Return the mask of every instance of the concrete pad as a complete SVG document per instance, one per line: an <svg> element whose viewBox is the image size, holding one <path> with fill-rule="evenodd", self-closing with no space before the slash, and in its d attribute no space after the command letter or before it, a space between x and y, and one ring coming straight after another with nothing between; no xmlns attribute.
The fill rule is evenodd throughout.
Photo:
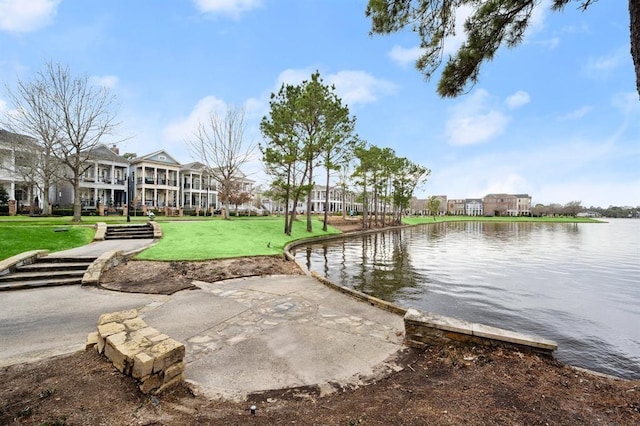
<svg viewBox="0 0 640 426"><path fill-rule="evenodd" d="M213 397L242 398L251 392L339 382L351 383L373 374L378 366L402 348L404 325L402 317L379 309L328 288L310 276L274 276L237 279L210 284L198 282L200 290L180 292L172 296L170 301L144 313L145 322L185 344L187 348L185 377L199 386L202 392Z"/></svg>
<svg viewBox="0 0 640 426"><path fill-rule="evenodd" d="M189 364L186 370L186 378L197 382L206 394L226 396L267 390L319 384L336 381L346 381L359 375L367 376L373 374L374 367L383 362L398 350L400 346L374 339L319 327L313 324L285 324L277 327L244 341L233 347L224 347L213 355L202 358Z"/></svg>
<svg viewBox="0 0 640 426"><path fill-rule="evenodd" d="M154 309L141 313L140 317L149 325L179 341L184 343L190 338L213 328L222 322L247 310L246 306L231 300L221 298L201 290L187 290L175 294L172 299Z"/></svg>

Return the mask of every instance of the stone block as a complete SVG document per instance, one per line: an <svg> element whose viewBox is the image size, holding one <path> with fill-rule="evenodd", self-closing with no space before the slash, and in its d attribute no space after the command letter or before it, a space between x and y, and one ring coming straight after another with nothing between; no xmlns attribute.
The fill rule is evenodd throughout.
<svg viewBox="0 0 640 426"><path fill-rule="evenodd" d="M160 374L153 374L146 379L143 383L141 383L139 387L142 392L146 394L158 389L162 386L162 378Z"/></svg>
<svg viewBox="0 0 640 426"><path fill-rule="evenodd" d="M152 375L153 369L154 359L144 352L140 352L133 357L133 363L132 376L137 379L141 379L148 376Z"/></svg>
<svg viewBox="0 0 640 426"><path fill-rule="evenodd" d="M183 382L184 382L185 378L184 374L182 373L177 376L176 376L169 380L164 382L160 388L153 392L155 394L159 394Z"/></svg>
<svg viewBox="0 0 640 426"><path fill-rule="evenodd" d="M106 338L112 335L120 333L125 331L125 326L121 324L116 322L111 322L103 324L98 326L98 332L102 338Z"/></svg>
<svg viewBox="0 0 640 426"><path fill-rule="evenodd" d="M148 326L147 325L143 320L138 317L130 319L124 320L123 323L127 330L131 331L135 331L146 328Z"/></svg>
<svg viewBox="0 0 640 426"><path fill-rule="evenodd" d="M154 373L160 372L169 366L183 360L185 353L185 346L171 338L169 338L160 342L148 349L147 353L155 358L153 370Z"/></svg>
<svg viewBox="0 0 640 426"><path fill-rule="evenodd" d="M184 373L185 369L185 365L184 361L182 361L167 367L164 372L164 381L165 383L170 380L179 375Z"/></svg>
<svg viewBox="0 0 640 426"><path fill-rule="evenodd" d="M88 334L85 345L85 350L91 349L91 348L95 347L98 343L99 337L99 333L97 332L93 332Z"/></svg>
<svg viewBox="0 0 640 426"><path fill-rule="evenodd" d="M98 321L98 325L104 324L112 322L122 322L126 320L135 318L138 314L137 310L134 309L130 310L122 311L106 314L100 316Z"/></svg>
<svg viewBox="0 0 640 426"><path fill-rule="evenodd" d="M96 347L96 351L97 349L98 353L103 354L105 346L106 346L106 339L104 338L98 333L98 341Z"/></svg>
<svg viewBox="0 0 640 426"><path fill-rule="evenodd" d="M142 342L150 342L151 344L158 343L152 341L151 338L160 334L160 332L154 328L147 326L147 327L139 329L135 331L132 331L129 335L132 340Z"/></svg>
<svg viewBox="0 0 640 426"><path fill-rule="evenodd" d="M159 343L164 340L169 339L169 336L165 334L160 333L160 334L152 336L149 337L149 340L154 343L154 344Z"/></svg>
<svg viewBox="0 0 640 426"><path fill-rule="evenodd" d="M104 352L105 356L110 360L119 371L123 372L125 371L126 359L125 355L120 351L119 346L123 344L126 339L126 332L121 332L107 337Z"/></svg>

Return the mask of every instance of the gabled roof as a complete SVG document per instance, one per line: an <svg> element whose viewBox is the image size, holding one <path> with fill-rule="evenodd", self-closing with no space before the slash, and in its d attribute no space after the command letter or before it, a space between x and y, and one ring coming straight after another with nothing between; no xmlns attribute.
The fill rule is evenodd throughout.
<svg viewBox="0 0 640 426"><path fill-rule="evenodd" d="M37 140L29 136L11 132L0 128L0 144L6 143L9 144L13 144L18 143L28 145L27 149L28 148L32 149L35 148L39 148Z"/></svg>
<svg viewBox="0 0 640 426"><path fill-rule="evenodd" d="M207 167L202 163L200 162L195 161L197 162L193 162L185 164L181 166L181 170L186 170L201 171Z"/></svg>
<svg viewBox="0 0 640 426"><path fill-rule="evenodd" d="M180 166L179 162L164 150L161 150L142 156L137 157L131 160L131 163L134 164L146 161L148 162L152 162L171 165L176 166ZM161 158L164 157L164 159Z"/></svg>
<svg viewBox="0 0 640 426"><path fill-rule="evenodd" d="M117 154L110 148L103 144L98 144L89 152L88 158L93 159L97 159L115 162L126 164L129 164L129 160Z"/></svg>

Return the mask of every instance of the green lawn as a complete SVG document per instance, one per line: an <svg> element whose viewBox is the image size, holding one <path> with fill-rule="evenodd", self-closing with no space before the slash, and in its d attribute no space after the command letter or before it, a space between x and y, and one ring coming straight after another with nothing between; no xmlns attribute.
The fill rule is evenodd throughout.
<svg viewBox="0 0 640 426"><path fill-rule="evenodd" d="M0 260L5 259L14 255L27 251L39 249L45 249L52 252L64 250L88 244L92 241L95 231L94 226L62 226L55 224L45 224L16 221L9 221L5 222L0 222ZM55 232L62 229L66 229L66 231L60 232Z"/></svg>
<svg viewBox="0 0 640 426"><path fill-rule="evenodd" d="M267 217L235 218L227 222L218 217L159 217L155 220L160 222L164 236L156 245L139 254L136 258L147 260L199 260L245 256L281 254L285 245L291 241L314 236L340 233L334 227L325 233L321 231L322 222L315 217L313 233L307 233L304 218L294 224L292 236L287 236L283 233L284 221L283 217ZM76 247L90 243L96 230L91 225L97 222L118 223L126 223L126 216L83 217L83 225L71 225L71 217L58 218L54 217L34 218L22 216L10 217L0 217L0 260L25 251L40 249L46 249L52 252ZM452 221L482 221L505 222L527 221L538 222L599 222L598 220L587 218L547 218L438 216L435 222ZM403 224L414 225L434 222L433 217L404 217ZM147 217L131 217L131 223L146 223ZM54 232L61 228L68 229L64 232Z"/></svg>
<svg viewBox="0 0 640 426"><path fill-rule="evenodd" d="M285 245L292 241L313 236L336 234L340 232L331 226L327 232L321 231L322 223L316 220L313 221L314 230L311 234L306 231L306 222L302 220L294 223L292 235L288 236L284 234L284 219L271 217L261 218L238 218L227 221L218 219L205 221L177 222L169 222L161 223L163 238L154 246L137 255L135 259L148 260L199 260L245 256L270 255L281 254Z"/></svg>

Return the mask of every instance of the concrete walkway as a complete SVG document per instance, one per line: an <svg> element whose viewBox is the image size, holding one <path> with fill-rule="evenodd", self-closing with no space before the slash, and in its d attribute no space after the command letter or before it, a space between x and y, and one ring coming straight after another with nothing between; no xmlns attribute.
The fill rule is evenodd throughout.
<svg viewBox="0 0 640 426"><path fill-rule="evenodd" d="M358 301L326 287L313 278L306 276L272 276L230 280L213 284L196 282L200 289L178 293L165 302L153 304L142 309L141 316L146 323L186 345L186 377L197 384L205 394L212 397L241 398L252 392L318 384L327 391L329 382L336 382L337 386L360 383L364 379L396 368L392 361L393 355L402 348L404 326L402 317Z"/></svg>
<svg viewBox="0 0 640 426"><path fill-rule="evenodd" d="M100 289L75 286L37 289L0 293L0 366L33 361L82 349L87 334L95 330L98 317L103 313L135 308L149 325L186 345L186 377L207 396L240 399L251 393L300 386L319 385L321 390L357 383L397 368L392 361L402 346L404 326L402 317L371 306L330 289L310 276L273 276L231 280L215 283L195 282L200 289L180 292L170 296L119 293ZM82 256L99 255L108 250L136 251L154 240L121 241L111 240L53 254L59 256Z"/></svg>
<svg viewBox="0 0 640 426"><path fill-rule="evenodd" d="M125 254L139 251L151 245L154 241L154 239L137 239L123 240L117 239L115 240L95 241L87 245L75 248L49 254L49 257L97 257L108 251L115 250L123 251Z"/></svg>

